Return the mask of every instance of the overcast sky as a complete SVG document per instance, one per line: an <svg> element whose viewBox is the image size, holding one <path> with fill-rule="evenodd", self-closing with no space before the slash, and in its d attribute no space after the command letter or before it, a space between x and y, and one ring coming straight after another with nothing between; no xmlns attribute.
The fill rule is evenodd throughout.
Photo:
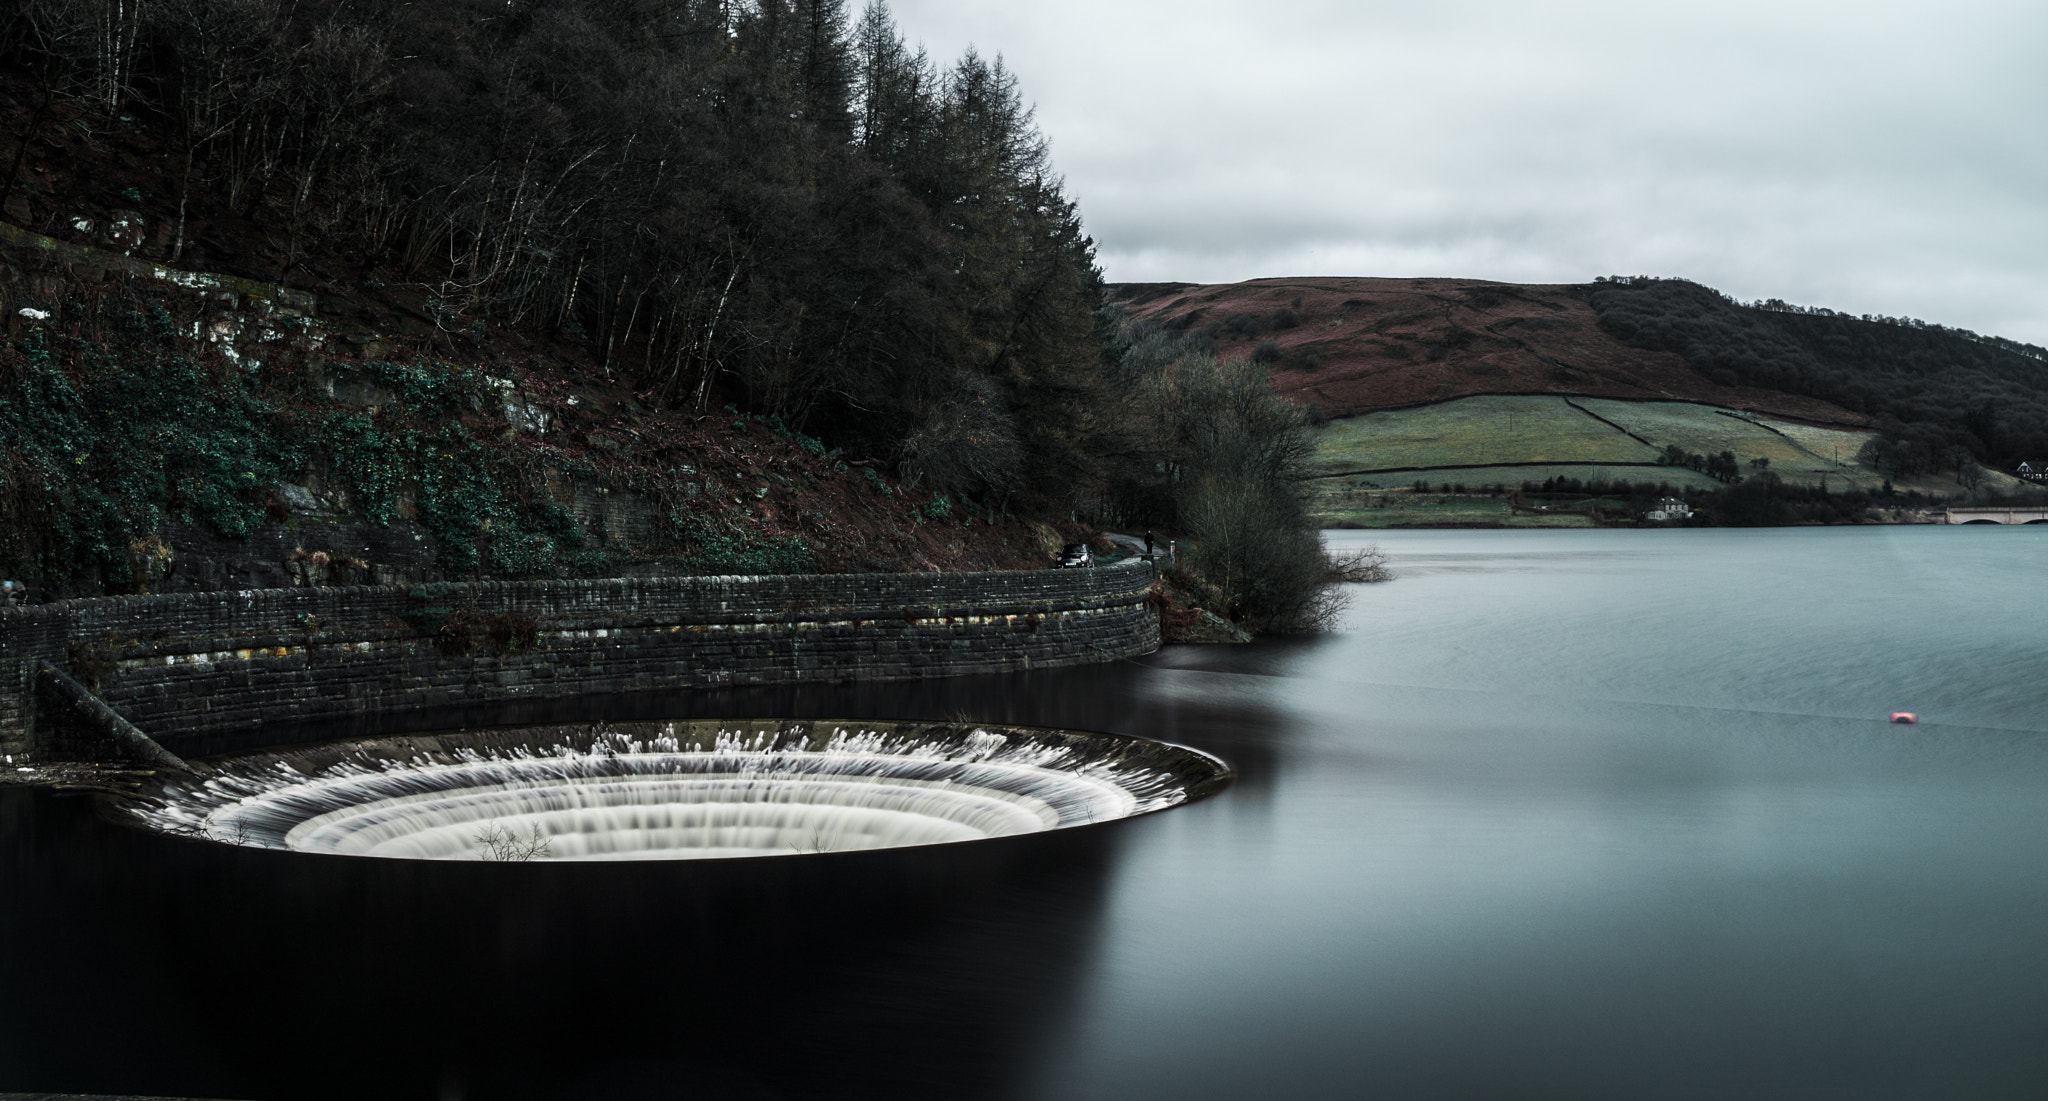
<svg viewBox="0 0 2048 1101"><path fill-rule="evenodd" d="M1684 275L1745 300L1769 297L1863 313L1911 316L2048 345L2048 0L1832 3L1813 0L1236 0L893 0L900 30L948 62L970 45L1003 58L1019 76L1113 281L1226 281L1284 275L1461 276L1520 282L1581 282L1606 274Z"/></svg>

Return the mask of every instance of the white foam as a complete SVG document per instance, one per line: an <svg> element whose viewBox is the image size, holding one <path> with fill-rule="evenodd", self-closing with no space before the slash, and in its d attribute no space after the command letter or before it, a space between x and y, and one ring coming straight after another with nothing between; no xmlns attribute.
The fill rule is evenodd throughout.
<svg viewBox="0 0 2048 1101"><path fill-rule="evenodd" d="M166 789L164 805L142 812L151 825L237 844L342 855L439 860L628 860L751 857L937 844L1017 835L1125 817L1182 802L1187 793L1152 769L1121 764L1121 755L975 730L963 738L907 737L838 727L820 745L801 731L721 731L707 748L685 748L672 729L638 741L604 730L585 749L566 744L461 749L396 761L363 754L305 773L283 759L227 768L198 786Z"/></svg>

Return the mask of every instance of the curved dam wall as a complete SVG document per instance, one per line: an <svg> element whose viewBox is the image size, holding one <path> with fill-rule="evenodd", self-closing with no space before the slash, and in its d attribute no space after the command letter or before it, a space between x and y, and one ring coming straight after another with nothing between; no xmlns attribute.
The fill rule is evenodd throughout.
<svg viewBox="0 0 2048 1101"><path fill-rule="evenodd" d="M1153 573L1150 564L1131 563L1093 569L972 573L649 578L278 589L101 598L0 611L0 751L90 756L90 746L69 744L58 724L37 722L38 670L45 663L88 685L126 721L175 750L184 736L225 733L302 720L504 701L700 687L903 679L1083 664L1149 653L1159 646L1158 616L1148 602Z"/></svg>

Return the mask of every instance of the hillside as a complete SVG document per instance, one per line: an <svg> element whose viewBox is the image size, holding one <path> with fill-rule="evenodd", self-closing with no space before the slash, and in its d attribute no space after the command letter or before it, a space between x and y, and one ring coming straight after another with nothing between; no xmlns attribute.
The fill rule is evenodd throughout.
<svg viewBox="0 0 2048 1101"><path fill-rule="evenodd" d="M1514 487L1559 478L1708 490L1767 470L1789 485L1861 492L1893 487L1938 495L2022 488L2007 472L2048 452L2048 350L1907 319L1858 317L1778 303L1745 304L1683 280L1620 278L1577 286L1525 286L1456 279L1262 279L1233 285L1123 284L1110 291L1130 322L1156 324L1266 365L1277 389L1327 422L1318 443L1323 496L1413 482Z"/></svg>
<svg viewBox="0 0 2048 1101"><path fill-rule="evenodd" d="M1968 459L1999 470L2048 455L2048 349L1907 318L1857 317L1824 308L1798 307L1779 301L1743 305L1706 287L1683 280L1638 277L1607 280L1590 287L1589 297L1604 331L1647 352L1679 352L1703 379L1730 385L1758 386L1823 400L1871 417L1884 438L1872 457L1891 474L1905 476L1955 470Z"/></svg>
<svg viewBox="0 0 2048 1101"><path fill-rule="evenodd" d="M1256 356L1265 344L1275 386L1290 398L1332 418L1485 394L1567 393L1624 400L1690 401L1810 423L1862 428L1872 419L1826 401L1780 390L1720 382L1699 374L1677 353L1631 347L1602 328L1585 285L1513 285L1464 279L1297 278L1256 280L1229 285L1121 284L1110 287L1111 301L1124 307L1132 321L1151 320L1169 329L1207 331L1223 351Z"/></svg>

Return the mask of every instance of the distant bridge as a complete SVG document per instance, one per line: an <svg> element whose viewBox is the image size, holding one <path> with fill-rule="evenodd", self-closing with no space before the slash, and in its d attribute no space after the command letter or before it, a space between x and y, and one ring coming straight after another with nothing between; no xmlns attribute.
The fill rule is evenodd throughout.
<svg viewBox="0 0 2048 1101"><path fill-rule="evenodd" d="M2022 508L1957 508L1951 507L1946 509L1946 524L1988 523L2013 524L2048 523L2048 507Z"/></svg>

